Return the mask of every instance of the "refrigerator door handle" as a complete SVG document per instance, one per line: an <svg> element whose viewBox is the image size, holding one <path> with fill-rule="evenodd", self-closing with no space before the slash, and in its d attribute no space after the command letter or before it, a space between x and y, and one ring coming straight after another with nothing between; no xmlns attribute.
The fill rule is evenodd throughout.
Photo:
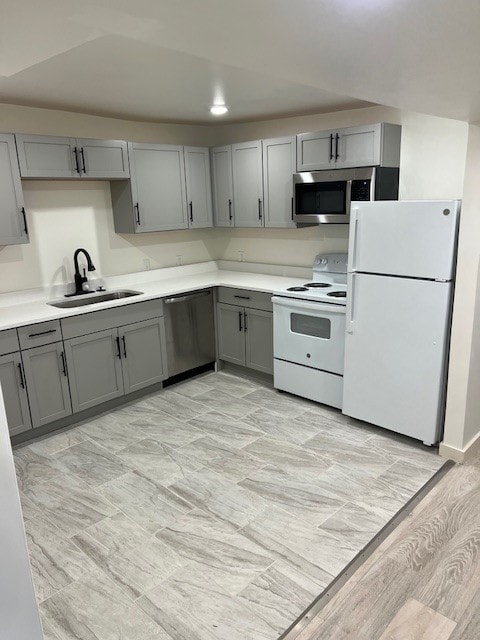
<svg viewBox="0 0 480 640"><path fill-rule="evenodd" d="M348 267L348 271L354 272L356 268L356 258L358 238L357 236L358 226L358 218L357 214L358 210L356 207L351 209L350 223L351 227L350 240L350 245L352 249L351 254L351 258L350 263Z"/></svg>
<svg viewBox="0 0 480 640"><path fill-rule="evenodd" d="M354 330L354 304L355 290L356 272L348 273L347 291L349 292L347 300L346 317L346 332L349 334L353 334Z"/></svg>

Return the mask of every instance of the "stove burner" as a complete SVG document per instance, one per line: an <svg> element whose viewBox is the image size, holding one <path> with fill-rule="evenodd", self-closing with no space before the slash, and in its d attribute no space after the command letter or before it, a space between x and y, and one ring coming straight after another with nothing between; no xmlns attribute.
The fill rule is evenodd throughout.
<svg viewBox="0 0 480 640"><path fill-rule="evenodd" d="M311 282L313 283L308 283L304 285L305 287L310 288L324 288L331 287L332 285L327 283L319 282Z"/></svg>
<svg viewBox="0 0 480 640"><path fill-rule="evenodd" d="M294 291L298 292L303 291L307 291L309 290L305 287L301 286L295 286L287 289L287 291Z"/></svg>
<svg viewBox="0 0 480 640"><path fill-rule="evenodd" d="M335 291L328 293L327 296L341 298L346 298L346 291Z"/></svg>

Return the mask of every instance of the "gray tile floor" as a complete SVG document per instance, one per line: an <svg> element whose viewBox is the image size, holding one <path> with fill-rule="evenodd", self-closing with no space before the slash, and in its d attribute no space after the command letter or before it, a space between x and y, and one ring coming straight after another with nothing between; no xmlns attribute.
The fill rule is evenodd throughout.
<svg viewBox="0 0 480 640"><path fill-rule="evenodd" d="M47 640L273 640L279 636L342 569L443 464L443 460L423 446L342 416L340 412L272 390L267 384L221 372L186 382L72 429L14 450L33 573Z"/></svg>

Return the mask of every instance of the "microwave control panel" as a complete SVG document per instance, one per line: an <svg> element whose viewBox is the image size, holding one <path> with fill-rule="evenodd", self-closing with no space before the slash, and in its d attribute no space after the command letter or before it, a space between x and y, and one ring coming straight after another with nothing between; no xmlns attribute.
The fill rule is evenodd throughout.
<svg viewBox="0 0 480 640"><path fill-rule="evenodd" d="M351 201L370 201L371 197L370 190L371 192L371 180L352 180L351 191Z"/></svg>

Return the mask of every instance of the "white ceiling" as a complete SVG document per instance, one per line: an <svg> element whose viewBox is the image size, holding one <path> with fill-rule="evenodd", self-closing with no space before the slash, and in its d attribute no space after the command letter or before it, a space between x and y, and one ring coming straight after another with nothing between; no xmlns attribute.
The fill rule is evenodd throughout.
<svg viewBox="0 0 480 640"><path fill-rule="evenodd" d="M56 108L144 120L206 123L258 119L357 107L371 102L469 121L480 121L480 4L479 0L201 0L95 0L87 4L66 0L3 0L0 25L0 102ZM225 118L214 120L207 107L219 96L232 108Z"/></svg>

